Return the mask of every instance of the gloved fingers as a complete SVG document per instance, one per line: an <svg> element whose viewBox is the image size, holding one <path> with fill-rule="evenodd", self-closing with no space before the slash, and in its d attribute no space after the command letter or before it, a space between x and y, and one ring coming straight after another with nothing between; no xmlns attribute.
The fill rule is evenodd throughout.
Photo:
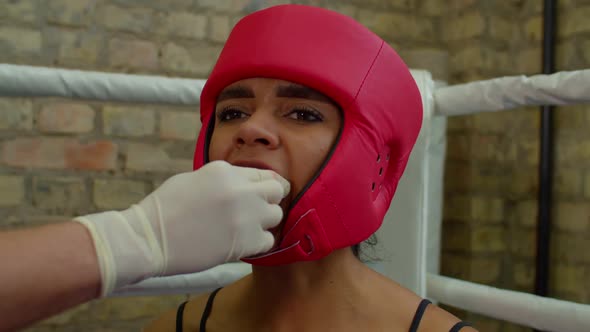
<svg viewBox="0 0 590 332"><path fill-rule="evenodd" d="M264 182L268 180L274 180L279 182L283 188L284 193L283 197L287 195L290 191L290 183L285 179L277 173L271 170L265 170L253 168L245 167L233 166L238 170L239 174L251 181L256 182Z"/></svg>
<svg viewBox="0 0 590 332"><path fill-rule="evenodd" d="M273 179L253 184L253 189L255 193L256 193L266 201L271 204L279 204L284 197L286 196L285 189L279 182Z"/></svg>
<svg viewBox="0 0 590 332"><path fill-rule="evenodd" d="M269 232L268 231L264 231L261 237L260 242L259 251L251 255L256 255L262 253L269 252L267 251L271 250L274 245L275 240L273 235Z"/></svg>
<svg viewBox="0 0 590 332"><path fill-rule="evenodd" d="M283 216L283 212L282 208L278 205L272 204L273 205L268 205L264 212L265 212L261 219L261 226L263 230L267 230L275 227L279 225L282 220Z"/></svg>

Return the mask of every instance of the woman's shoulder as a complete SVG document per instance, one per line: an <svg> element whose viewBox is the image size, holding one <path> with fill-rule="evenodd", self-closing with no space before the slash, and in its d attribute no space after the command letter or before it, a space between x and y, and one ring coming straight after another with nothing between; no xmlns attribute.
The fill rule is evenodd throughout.
<svg viewBox="0 0 590 332"><path fill-rule="evenodd" d="M435 331L451 331L456 324L462 322L459 318L447 311L434 304L430 304L426 309L418 331L422 332ZM477 332L477 330L470 326L465 326L458 331L463 332Z"/></svg>
<svg viewBox="0 0 590 332"><path fill-rule="evenodd" d="M219 315L215 315L215 313L223 312L227 313L236 297L236 294L240 294L239 290L251 275L247 275L241 279L234 282L218 290L202 294L196 295L186 302L183 309L182 320L183 332L200 332L200 322L208 302L211 298L211 306L210 310L213 315L209 317L207 326L219 324ZM176 331L178 307L165 313L157 318L142 331L147 332L168 332L172 332ZM217 330L216 326L212 326L211 330ZM225 315L220 316L225 318Z"/></svg>
<svg viewBox="0 0 590 332"><path fill-rule="evenodd" d="M199 332L200 313L204 311L208 299L211 293L204 293L196 296L187 301L184 305L182 319L183 332ZM159 316L145 327L144 327L143 332L176 332L178 310L182 304L181 302L177 308L170 310Z"/></svg>
<svg viewBox="0 0 590 332"><path fill-rule="evenodd" d="M384 316L391 320L396 321L400 324L408 324L418 317L420 324L417 332L442 331L450 331L454 325L461 321L458 317L438 306L429 302L424 302L420 296L396 282L379 274L377 281L375 279L371 284L376 292L372 294L375 297L381 299L378 311ZM397 300L396 312L391 312L391 307L390 303L392 298ZM473 327L463 327L459 332L478 332ZM418 313L421 302L423 307L422 313Z"/></svg>

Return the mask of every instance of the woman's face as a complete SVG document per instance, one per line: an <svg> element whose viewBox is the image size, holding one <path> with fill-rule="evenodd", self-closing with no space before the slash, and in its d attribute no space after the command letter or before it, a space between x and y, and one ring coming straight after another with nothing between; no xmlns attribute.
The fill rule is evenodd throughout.
<svg viewBox="0 0 590 332"><path fill-rule="evenodd" d="M239 81L227 86L219 95L215 111L215 125L210 142L209 160L224 160L234 165L267 169L272 169L290 182L292 192L280 203L284 211L312 177L326 158L337 137L341 124L341 117L339 109L330 99L318 92L304 86L281 80L264 78L253 78Z"/></svg>

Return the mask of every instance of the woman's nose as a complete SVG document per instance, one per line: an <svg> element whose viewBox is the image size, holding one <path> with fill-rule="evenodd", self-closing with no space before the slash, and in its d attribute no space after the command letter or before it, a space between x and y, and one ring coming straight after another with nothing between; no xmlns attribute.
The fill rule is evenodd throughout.
<svg viewBox="0 0 590 332"><path fill-rule="evenodd" d="M276 126L274 123L273 119L270 119L270 115L265 114L261 114L261 112L255 112L241 124L234 138L234 143L238 146L253 146L260 145L269 148L276 148L280 142Z"/></svg>

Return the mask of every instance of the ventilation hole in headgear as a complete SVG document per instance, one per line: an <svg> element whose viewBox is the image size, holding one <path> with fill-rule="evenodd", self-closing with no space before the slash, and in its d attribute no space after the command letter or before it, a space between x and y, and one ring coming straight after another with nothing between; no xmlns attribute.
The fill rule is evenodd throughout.
<svg viewBox="0 0 590 332"><path fill-rule="evenodd" d="M383 171L383 167L381 167L379 171L379 176L382 176Z"/></svg>
<svg viewBox="0 0 590 332"><path fill-rule="evenodd" d="M376 185L374 181L372 184L372 191L376 190L375 189L375 187Z"/></svg>
<svg viewBox="0 0 590 332"><path fill-rule="evenodd" d="M375 161L380 162L381 158L380 154L378 154L377 159L377 160Z"/></svg>
<svg viewBox="0 0 590 332"><path fill-rule="evenodd" d="M310 250L306 253L309 255L313 253L315 249L314 243L313 242L311 238L308 234L303 235L305 236L305 237L308 241L310 246Z"/></svg>

